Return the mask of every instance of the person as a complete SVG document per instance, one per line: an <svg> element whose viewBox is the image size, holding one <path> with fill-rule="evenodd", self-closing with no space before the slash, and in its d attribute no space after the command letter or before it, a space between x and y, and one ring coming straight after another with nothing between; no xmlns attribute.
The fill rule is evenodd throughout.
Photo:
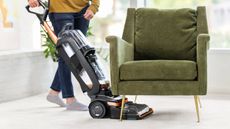
<svg viewBox="0 0 230 129"><path fill-rule="evenodd" d="M86 35L90 21L98 10L100 2L99 0L50 0L49 3L49 18L53 26L55 34L58 35L64 25L68 23L72 23L74 25L74 29L79 29L85 35ZM63 59L59 57L58 62L58 67L48 94L46 99L50 102L60 105L62 107L66 107L67 110L74 110L87 111L88 107L77 100L74 95L73 86L71 80L71 73L67 66L63 60ZM28 0L29 5L33 8L39 6L39 4L38 0ZM65 104L63 101L59 96L60 91L62 93L62 97L67 100Z"/></svg>

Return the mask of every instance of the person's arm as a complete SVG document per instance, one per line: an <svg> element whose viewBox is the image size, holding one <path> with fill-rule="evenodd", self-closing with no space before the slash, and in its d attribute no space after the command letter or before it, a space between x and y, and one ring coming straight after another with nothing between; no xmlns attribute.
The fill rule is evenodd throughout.
<svg viewBox="0 0 230 129"><path fill-rule="evenodd" d="M94 15L98 10L100 4L100 0L92 0L91 4L84 15L84 17L88 20L92 19Z"/></svg>
<svg viewBox="0 0 230 129"><path fill-rule="evenodd" d="M95 14L98 10L100 4L100 0L92 0L91 4L88 9L90 10Z"/></svg>
<svg viewBox="0 0 230 129"><path fill-rule="evenodd" d="M30 7L35 8L33 7L38 7L39 5L39 4L38 0L28 0L28 4L29 2Z"/></svg>

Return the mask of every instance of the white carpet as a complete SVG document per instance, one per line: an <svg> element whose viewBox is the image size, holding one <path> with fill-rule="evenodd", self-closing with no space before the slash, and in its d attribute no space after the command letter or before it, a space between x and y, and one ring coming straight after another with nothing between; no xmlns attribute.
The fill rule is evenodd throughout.
<svg viewBox="0 0 230 129"><path fill-rule="evenodd" d="M201 97L202 104L203 108L201 110L201 122L197 124L196 119L194 101L192 96L185 97L183 96L141 96L138 98L138 102L147 104L155 109L155 113L147 118L146 119L134 121L135 120L125 120L121 122L119 120L105 119L92 119L88 112L67 111L63 108L60 108L55 105L48 103L45 99L45 94L40 95L24 99L0 104L0 129L219 129L230 129L230 96L209 96ZM77 96L86 104L90 103L88 97L81 94ZM134 99L134 96L130 96L129 99Z"/></svg>

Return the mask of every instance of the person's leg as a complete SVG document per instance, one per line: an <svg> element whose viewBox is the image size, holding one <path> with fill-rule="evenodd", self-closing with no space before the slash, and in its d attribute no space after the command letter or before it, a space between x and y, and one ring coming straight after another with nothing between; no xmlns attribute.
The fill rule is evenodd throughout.
<svg viewBox="0 0 230 129"><path fill-rule="evenodd" d="M88 110L88 107L82 104L75 99L72 82L71 79L71 73L68 67L65 63L63 59L61 58L59 58L58 63L58 77L60 84L61 89L63 98L67 99L66 100L66 106L67 110L79 110L84 111ZM55 24L58 24L54 28L56 35L62 30L62 27L68 23L70 23L74 24L74 13L60 13L54 15Z"/></svg>
<svg viewBox="0 0 230 129"><path fill-rule="evenodd" d="M69 98L74 97L74 95L73 88L71 78L71 73L69 69L62 58L60 56L58 60L58 65L57 78L59 82L59 85L61 89L63 98ZM68 23L72 23L72 25L74 21L73 19L73 15L70 13L55 13L53 14L54 24L54 30L56 35L58 35L61 30L62 30L63 26L67 24Z"/></svg>
<svg viewBox="0 0 230 129"><path fill-rule="evenodd" d="M61 86L59 79L58 70L58 68L56 72L52 83L48 94L46 99L50 102L53 103L54 103L62 107L65 107L65 105L62 99L58 96L61 90L60 84ZM56 26L53 14L49 14L49 17L52 23L52 24L56 30Z"/></svg>
<svg viewBox="0 0 230 129"><path fill-rule="evenodd" d="M58 67L54 77L53 81L50 87L50 90L46 98L49 102L54 103L62 107L65 107L65 103L63 101L59 96L60 90L61 92L61 88L60 86L61 84L59 80L58 69L59 69ZM54 15L52 13L48 15L50 16L49 17L51 22L55 29L55 31L57 26L54 19Z"/></svg>
<svg viewBox="0 0 230 129"><path fill-rule="evenodd" d="M50 93L56 95L59 93L61 89L60 86L61 85L59 80L58 69L60 68L58 68L55 74L55 76L52 83L50 89L51 87ZM56 35L57 30L57 26L59 25L55 22L54 15L55 14L51 13L49 14L49 18L53 26L55 31L56 31L55 33Z"/></svg>
<svg viewBox="0 0 230 129"><path fill-rule="evenodd" d="M71 103L76 100L75 99L74 96L73 87L71 79L71 73L68 68L64 61L61 57L59 57L58 62L58 67L55 77L51 86L51 91L50 89L49 95L55 94L57 95L61 90L63 98L65 98L67 102L67 104ZM73 14L61 13L53 13L49 15L49 17L50 19L54 28L55 35L58 35L64 25L68 23L73 23L74 21ZM49 96L47 97L48 101L50 101L48 98ZM55 100L57 100L56 98Z"/></svg>
<svg viewBox="0 0 230 129"><path fill-rule="evenodd" d="M74 96L73 87L71 79L71 73L67 66L62 58L59 58L58 63L58 69L53 82L51 89L56 90L55 87L58 83L59 85L57 86L59 86L62 92L62 95L66 100L67 105L66 106L68 110L88 110L88 107L82 104L77 101L76 100ZM54 29L56 36L61 31L63 26L68 23L73 23L74 25L74 16L73 18L74 13L54 13L49 17L51 17L51 21L53 24ZM56 80L57 79L59 80Z"/></svg>
<svg viewBox="0 0 230 129"><path fill-rule="evenodd" d="M74 98L74 94L72 82L71 77L71 73L68 67L65 63L63 59L61 57L59 60L59 69L58 74L60 78L59 78L61 83L61 87L62 93L63 98L67 99L67 103L70 103L68 102L69 98Z"/></svg>
<svg viewBox="0 0 230 129"><path fill-rule="evenodd" d="M60 88L60 83L58 73L58 68L57 70L54 77L53 81L50 88L51 89L50 94L56 95L59 94L61 89Z"/></svg>
<svg viewBox="0 0 230 129"><path fill-rule="evenodd" d="M73 15L74 19L73 18L74 22L74 29L78 29L81 30L84 35L86 35L88 29L89 23L90 22L83 17L83 16L85 12L88 7L89 6L85 7L82 11L78 13L74 13ZM74 97L68 97L66 100L67 106L67 110L78 110L87 111L88 109L89 108L85 105L76 100L76 98Z"/></svg>

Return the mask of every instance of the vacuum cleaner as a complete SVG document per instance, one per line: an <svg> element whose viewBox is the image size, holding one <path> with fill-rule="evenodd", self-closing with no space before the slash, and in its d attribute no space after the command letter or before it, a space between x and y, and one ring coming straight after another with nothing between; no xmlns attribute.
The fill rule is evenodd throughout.
<svg viewBox="0 0 230 129"><path fill-rule="evenodd" d="M29 5L26 6L27 11L30 13L35 14L38 18L40 22L41 26L46 32L51 39L56 45L56 47L58 54L64 61L67 65L70 70L78 81L83 92L87 94L90 97L91 101L89 105L89 114L94 118L105 118L120 119L122 116L122 119L132 119L134 120L141 119L153 113L152 107L151 109L145 104L138 104L127 100L129 99L125 98L125 104L123 112L121 117L120 115L122 99L121 96L113 95L110 88L109 83L103 71L103 68L99 61L98 57L96 56L96 52L95 48L91 46L89 42L80 30L74 30L72 24L66 24L58 35L58 37L55 35L46 20L48 13L48 8L43 2L39 1L40 5L44 10L41 14L31 10Z"/></svg>

